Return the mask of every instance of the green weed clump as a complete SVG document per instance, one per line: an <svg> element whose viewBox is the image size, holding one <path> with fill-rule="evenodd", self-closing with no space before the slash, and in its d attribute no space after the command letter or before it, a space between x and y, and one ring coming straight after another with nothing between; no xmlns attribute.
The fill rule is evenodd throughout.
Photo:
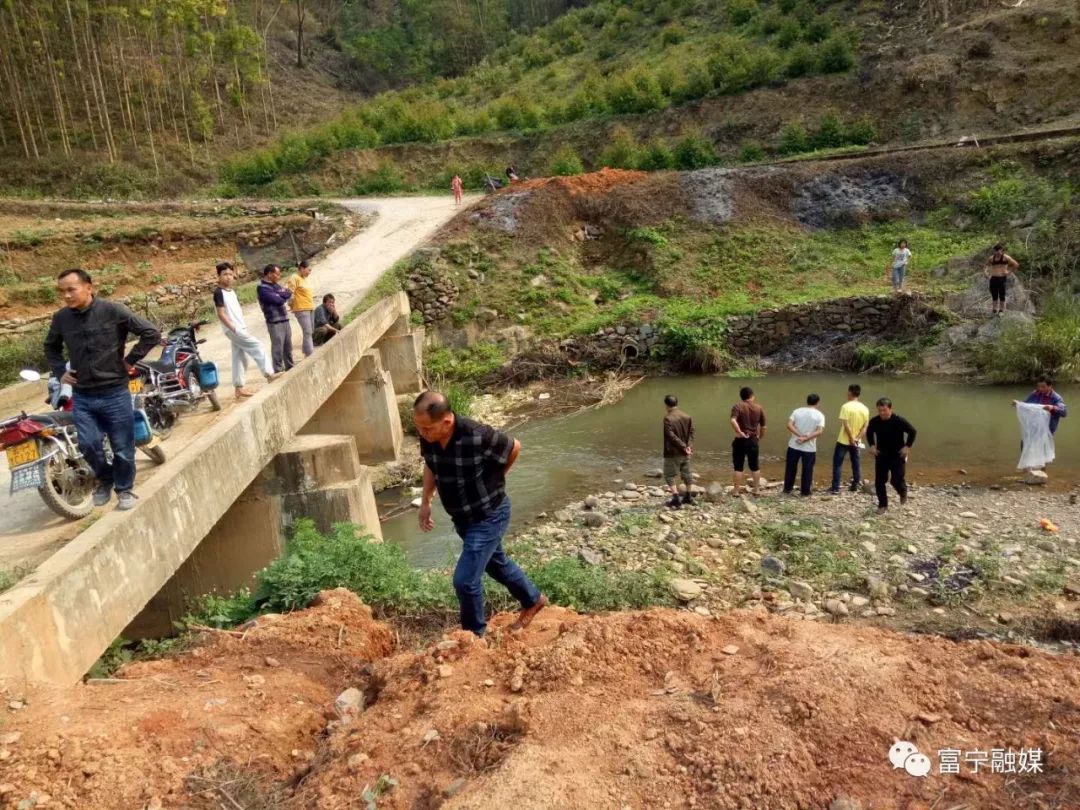
<svg viewBox="0 0 1080 810"><path fill-rule="evenodd" d="M563 144L554 154L548 167L547 174L554 176L571 176L583 173L584 167L580 158L571 146Z"/></svg>
<svg viewBox="0 0 1080 810"><path fill-rule="evenodd" d="M260 572L254 592L242 591L231 597L210 596L200 601L186 623L223 627L239 624L262 612L285 612L305 608L321 590L343 587L355 593L381 617L414 618L429 615L445 616L457 613L458 604L449 573L413 568L400 546L373 541L352 524L338 524L327 534L319 533L309 519L298 520L284 555ZM629 609L671 603L660 572L613 572L569 558L540 561L527 550L518 557L538 587L555 603L586 611ZM516 605L502 587L486 581L487 599L495 610L514 610Z"/></svg>
<svg viewBox="0 0 1080 810"><path fill-rule="evenodd" d="M1075 295L1058 290L1045 301L1033 327L1017 324L1004 329L997 339L981 345L976 354L976 364L993 382L1006 383L1029 381L1040 373L1051 373L1064 380L1080 378L1080 302Z"/></svg>

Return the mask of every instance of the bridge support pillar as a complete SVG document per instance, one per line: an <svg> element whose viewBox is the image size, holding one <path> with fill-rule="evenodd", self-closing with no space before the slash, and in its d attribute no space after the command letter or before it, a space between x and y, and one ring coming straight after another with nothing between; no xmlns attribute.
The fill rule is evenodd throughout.
<svg viewBox="0 0 1080 810"><path fill-rule="evenodd" d="M413 326L408 316L400 316L393 326L375 346L380 352L382 365L390 374L396 394L418 394L422 389L422 367L423 345L425 333L423 327Z"/></svg>
<svg viewBox="0 0 1080 810"><path fill-rule="evenodd" d="M360 462L366 464L398 460L403 440L403 430L396 400L395 388L390 374L382 365L380 351L372 349L362 355L358 364L300 432L301 435L322 434L346 434L354 437Z"/></svg>
<svg viewBox="0 0 1080 810"><path fill-rule="evenodd" d="M171 635L174 623L183 617L193 596L211 593L229 593L254 583L255 573L280 557L284 550L287 533L299 517L311 518L320 532L327 532L334 523L353 522L381 541L382 536L369 468L360 464L353 437L341 435L299 435L287 443L219 521L158 594L122 634L131 639Z"/></svg>

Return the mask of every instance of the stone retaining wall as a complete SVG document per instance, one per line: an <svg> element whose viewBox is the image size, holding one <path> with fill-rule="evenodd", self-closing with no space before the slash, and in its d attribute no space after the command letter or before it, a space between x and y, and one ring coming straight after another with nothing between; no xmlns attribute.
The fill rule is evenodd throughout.
<svg viewBox="0 0 1080 810"><path fill-rule="evenodd" d="M838 333L845 333L893 338L911 337L915 329L924 329L927 323L936 323L941 317L925 296L914 294L862 296L763 310L751 315L737 316L728 319L728 340L732 353L768 355L780 349L796 337Z"/></svg>

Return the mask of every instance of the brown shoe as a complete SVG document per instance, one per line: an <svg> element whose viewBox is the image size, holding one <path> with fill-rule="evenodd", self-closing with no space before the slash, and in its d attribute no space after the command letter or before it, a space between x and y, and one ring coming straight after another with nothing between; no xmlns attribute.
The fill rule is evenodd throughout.
<svg viewBox="0 0 1080 810"><path fill-rule="evenodd" d="M252 397L255 393L245 388L237 388L235 391L235 396L238 398L243 398Z"/></svg>
<svg viewBox="0 0 1080 810"><path fill-rule="evenodd" d="M512 632L518 632L528 627L536 616L548 603L547 597L542 593L535 604L520 611L518 619L508 628Z"/></svg>

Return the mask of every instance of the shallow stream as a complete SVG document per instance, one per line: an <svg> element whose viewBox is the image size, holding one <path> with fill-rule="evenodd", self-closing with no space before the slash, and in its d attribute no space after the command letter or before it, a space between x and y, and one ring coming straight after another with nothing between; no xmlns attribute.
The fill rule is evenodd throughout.
<svg viewBox="0 0 1080 810"><path fill-rule="evenodd" d="M977 386L916 377L875 377L821 373L791 373L746 380L703 376L652 378L639 383L618 404L565 417L532 421L510 432L523 443L521 455L508 480L516 525L591 493L617 489L619 480L644 482L644 474L661 466L663 399L669 392L679 397L681 407L694 418L696 434L693 468L703 484L716 479L731 483L731 443L730 410L742 385L751 385L766 412L769 428L762 444L762 474L769 479L781 478L787 438L786 421L792 410L804 404L807 393L818 392L827 421L826 432L819 440L814 489L826 489L831 473L831 457L839 427L837 415L850 381L863 386L863 400L874 414L875 399L885 395L893 400L895 411L910 420L918 432L909 467L909 479L916 484L965 481L974 485L1008 485L1016 483L1020 428L1009 401L1027 396L1030 386ZM436 530L426 535L418 529L415 509L386 521L382 526L385 540L401 544L417 566L439 566L451 561L460 545L448 518L435 501ZM1056 438L1057 460L1048 470L1053 486L1080 481L1080 414L1063 419ZM380 509L387 510L411 497L408 492L392 491L380 495ZM1080 408L1080 385L1058 387L1067 404ZM863 478L872 477L872 460L863 460Z"/></svg>

